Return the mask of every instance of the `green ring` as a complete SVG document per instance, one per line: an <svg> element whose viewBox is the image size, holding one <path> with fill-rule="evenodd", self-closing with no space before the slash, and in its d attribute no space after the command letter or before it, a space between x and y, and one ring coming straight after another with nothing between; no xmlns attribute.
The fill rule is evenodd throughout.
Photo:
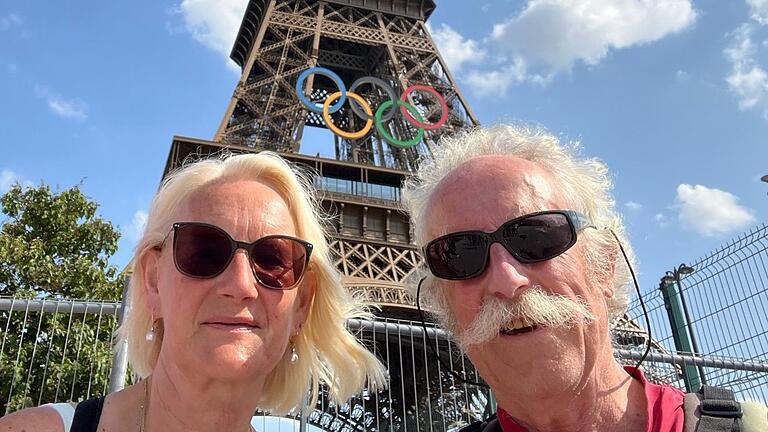
<svg viewBox="0 0 768 432"><path fill-rule="evenodd" d="M377 110L375 114L375 124L377 129L386 141L393 145L404 148L412 147L422 141L425 132L424 128L420 128L416 136L409 140L405 141L397 140L388 133L384 127L382 120L383 112L395 103L391 99L382 103ZM423 118L415 107L407 102L398 99L396 102L398 106L403 106L420 122L424 122Z"/></svg>

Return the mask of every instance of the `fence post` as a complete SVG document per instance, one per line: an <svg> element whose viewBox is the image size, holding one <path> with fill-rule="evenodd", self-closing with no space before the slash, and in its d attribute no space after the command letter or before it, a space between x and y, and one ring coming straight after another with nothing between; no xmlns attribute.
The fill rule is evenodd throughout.
<svg viewBox="0 0 768 432"><path fill-rule="evenodd" d="M662 281L659 286L659 289L662 293L665 306L668 316L676 350L680 352L688 354L693 353L689 336L686 330L686 322L679 302L678 295L673 283L669 283ZM687 392L697 392L701 385L700 378L696 366L686 364L682 369L683 376Z"/></svg>
<svg viewBox="0 0 768 432"><path fill-rule="evenodd" d="M114 348L113 360L108 389L108 393L112 393L120 390L124 388L127 370L127 340L121 340ZM127 299L131 276L127 274L124 280L123 289L120 307L118 313L118 326L122 325L127 307Z"/></svg>

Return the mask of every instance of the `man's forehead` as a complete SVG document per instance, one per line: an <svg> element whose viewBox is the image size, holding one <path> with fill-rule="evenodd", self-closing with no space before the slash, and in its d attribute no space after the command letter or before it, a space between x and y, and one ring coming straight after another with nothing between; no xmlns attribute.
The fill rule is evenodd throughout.
<svg viewBox="0 0 768 432"><path fill-rule="evenodd" d="M536 163L510 156L495 155L478 157L464 163L449 173L439 184L430 198L428 205L428 218L432 234L439 235L444 231L450 232L463 229L477 229L490 230L513 217L541 210L562 208L564 203L556 181L549 172Z"/></svg>

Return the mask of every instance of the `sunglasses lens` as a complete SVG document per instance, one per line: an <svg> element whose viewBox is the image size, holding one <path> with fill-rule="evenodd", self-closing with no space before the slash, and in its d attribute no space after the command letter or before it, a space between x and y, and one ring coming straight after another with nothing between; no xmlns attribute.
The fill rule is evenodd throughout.
<svg viewBox="0 0 768 432"><path fill-rule="evenodd" d="M251 253L251 257L254 271L260 282L265 286L277 289L285 289L293 287L301 278L305 270L307 259L307 249L302 243L289 238L274 237L261 240L254 247Z"/></svg>
<svg viewBox="0 0 768 432"><path fill-rule="evenodd" d="M178 268L181 272L190 276L204 278L213 276L221 272L228 264L232 255L230 240L225 233L213 227L202 225L183 225L176 230L174 245L174 257Z"/></svg>
<svg viewBox="0 0 768 432"><path fill-rule="evenodd" d="M456 234L439 239L429 245L427 249L427 259L435 276L448 279L459 279L471 277L483 270L487 251L487 242L482 236L475 234Z"/></svg>
<svg viewBox="0 0 768 432"><path fill-rule="evenodd" d="M503 230L502 234L507 250L521 262L529 263L547 260L560 255L573 245L575 238L573 231L566 216L560 213L549 213L530 216L512 223Z"/></svg>

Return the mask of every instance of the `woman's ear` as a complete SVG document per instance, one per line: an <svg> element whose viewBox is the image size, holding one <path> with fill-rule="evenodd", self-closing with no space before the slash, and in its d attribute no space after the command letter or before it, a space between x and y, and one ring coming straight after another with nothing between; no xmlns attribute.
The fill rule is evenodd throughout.
<svg viewBox="0 0 768 432"><path fill-rule="evenodd" d="M309 315L314 299L318 283L316 274L310 266L306 272L304 279L298 288L296 306L296 310L293 334L297 334Z"/></svg>
<svg viewBox="0 0 768 432"><path fill-rule="evenodd" d="M141 277L144 285L139 289L144 289L147 308L155 319L161 318L161 302L158 287L158 278L159 261L161 257L161 251L156 248L148 248L140 255L140 260L142 271Z"/></svg>

